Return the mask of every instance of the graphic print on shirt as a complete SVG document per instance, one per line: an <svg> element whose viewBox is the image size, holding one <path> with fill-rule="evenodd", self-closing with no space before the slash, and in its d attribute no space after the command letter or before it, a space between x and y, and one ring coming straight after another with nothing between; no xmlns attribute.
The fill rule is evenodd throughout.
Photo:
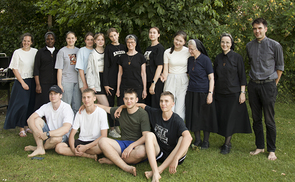
<svg viewBox="0 0 295 182"><path fill-rule="evenodd" d="M119 50L121 51L117 51L113 52L114 57L117 57L115 56L119 55L119 57L123 54L125 54L125 51L123 50Z"/></svg>
<svg viewBox="0 0 295 182"><path fill-rule="evenodd" d="M70 65L76 65L76 60L77 62L76 55L77 54L68 54L68 55L70 59Z"/></svg>
<svg viewBox="0 0 295 182"><path fill-rule="evenodd" d="M144 55L145 58L147 62L146 61L146 66L149 66L150 64L150 55L152 51L146 51Z"/></svg>
<svg viewBox="0 0 295 182"><path fill-rule="evenodd" d="M167 145L168 145L168 137L165 135L168 133L168 129L164 128L161 126L157 124L156 123L154 130L157 136L161 141Z"/></svg>

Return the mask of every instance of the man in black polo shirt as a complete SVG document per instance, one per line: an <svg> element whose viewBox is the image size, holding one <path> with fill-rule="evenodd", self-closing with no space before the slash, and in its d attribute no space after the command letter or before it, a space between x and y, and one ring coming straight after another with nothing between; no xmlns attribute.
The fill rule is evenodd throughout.
<svg viewBox="0 0 295 182"><path fill-rule="evenodd" d="M266 31L267 33L267 22L263 18L259 18L252 21L253 32L256 38L250 42L246 46L247 52L251 69L249 74L250 80L248 87L249 97L249 101L251 108L252 112L253 124L253 129L255 134L257 147L255 151L250 152L251 155L256 155L264 151L264 137L262 119L262 111L263 111L265 120L267 140L267 150L269 153L268 160L276 160L277 158L275 154L276 144L276 127L274 117L274 107L276 99L277 93L277 85L284 70L284 64L283 51L281 45L277 42L265 36Z"/></svg>

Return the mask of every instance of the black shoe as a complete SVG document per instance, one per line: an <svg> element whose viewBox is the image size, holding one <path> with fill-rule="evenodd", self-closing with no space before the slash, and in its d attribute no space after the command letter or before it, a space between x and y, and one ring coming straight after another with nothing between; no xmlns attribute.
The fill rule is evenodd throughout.
<svg viewBox="0 0 295 182"><path fill-rule="evenodd" d="M202 142L200 139L199 141L195 141L195 142L191 144L191 148L194 150L195 150L199 149L197 148L201 146Z"/></svg>
<svg viewBox="0 0 295 182"><path fill-rule="evenodd" d="M201 146L202 151L204 149L208 149L209 147L209 142L208 141L204 141Z"/></svg>
<svg viewBox="0 0 295 182"><path fill-rule="evenodd" d="M232 148L232 144L230 143L231 144L227 145L230 150ZM220 147L219 146L220 151L226 144L224 144Z"/></svg>
<svg viewBox="0 0 295 182"><path fill-rule="evenodd" d="M220 152L222 154L226 154L230 153L230 147L227 145L223 145Z"/></svg>

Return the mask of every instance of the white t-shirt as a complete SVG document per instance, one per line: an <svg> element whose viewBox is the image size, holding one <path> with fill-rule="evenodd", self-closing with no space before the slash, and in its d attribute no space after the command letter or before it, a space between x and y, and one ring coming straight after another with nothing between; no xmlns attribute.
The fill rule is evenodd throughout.
<svg viewBox="0 0 295 182"><path fill-rule="evenodd" d="M85 108L81 113L82 114L77 113L74 122L73 129L77 130L80 128L79 140L84 141L93 141L100 137L101 135L101 130L109 129L107 117L107 113L103 109L96 106L96 108L94 112L88 115Z"/></svg>
<svg viewBox="0 0 295 182"><path fill-rule="evenodd" d="M69 124L73 125L74 114L72 109L70 105L62 101L58 109L56 110L54 110L51 102L48 103L43 105L37 110L35 112L41 117L45 116L47 123L48 126L50 130L55 130L63 126L64 123L71 123ZM69 133L66 135L69 136Z"/></svg>
<svg viewBox="0 0 295 182"><path fill-rule="evenodd" d="M171 55L170 52L171 48L165 50L164 55L164 64L167 64L168 62L168 71L169 73L178 74L186 73L187 71L187 65L188 59L190 56L190 55L189 51L187 47L183 46L182 50L178 51L173 51Z"/></svg>
<svg viewBox="0 0 295 182"><path fill-rule="evenodd" d="M11 69L17 69L23 79L29 78L33 78L33 73L35 56L38 50L34 48L30 48L30 50L29 51L25 51L20 48L20 49L15 50L12 57L9 67Z"/></svg>

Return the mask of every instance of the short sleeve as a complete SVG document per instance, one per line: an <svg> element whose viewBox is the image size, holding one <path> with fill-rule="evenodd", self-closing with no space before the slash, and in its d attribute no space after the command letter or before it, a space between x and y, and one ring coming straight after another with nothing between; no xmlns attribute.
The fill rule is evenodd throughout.
<svg viewBox="0 0 295 182"><path fill-rule="evenodd" d="M75 117L74 124L73 122L73 127L72 128L76 130L78 130L80 127L80 123L82 115L83 114L77 113ZM83 112L86 110L82 111Z"/></svg>
<svg viewBox="0 0 295 182"><path fill-rule="evenodd" d="M157 51L157 55L156 53L154 60L155 58L155 65L163 65L164 61L163 62L164 57L163 59L164 55L164 52L165 50L163 46L161 45L159 45Z"/></svg>
<svg viewBox="0 0 295 182"><path fill-rule="evenodd" d="M75 68L78 72L79 69L81 69L85 71L86 72L86 70L84 70L84 66L84 64L83 66L84 62L83 58L84 60L83 54L84 52L82 48L77 52L77 61L75 67Z"/></svg>
<svg viewBox="0 0 295 182"><path fill-rule="evenodd" d="M205 65L206 63L206 74L208 75L212 73L213 73L213 69L211 60L209 60L211 59L206 56L207 57L206 61Z"/></svg>
<svg viewBox="0 0 295 182"><path fill-rule="evenodd" d="M39 116L40 117L46 116L45 115L46 110L47 112L47 104L43 104L45 105L42 105L39 109L35 111Z"/></svg>
<svg viewBox="0 0 295 182"><path fill-rule="evenodd" d="M107 114L104 110L100 108L98 109L101 109L99 115L100 121L101 127L100 125L101 130L109 129L108 123Z"/></svg>
<svg viewBox="0 0 295 182"><path fill-rule="evenodd" d="M147 62L146 61L146 60L142 54L140 54L140 59L141 65Z"/></svg>
<svg viewBox="0 0 295 182"><path fill-rule="evenodd" d="M168 64L169 62L169 58L168 53L169 55L169 49L167 49L164 53L164 59L163 57L164 61L164 64Z"/></svg>
<svg viewBox="0 0 295 182"><path fill-rule="evenodd" d="M142 111L141 124L141 130L142 132L146 131L150 131L150 124L149 120L148 113L141 108L139 109L142 109L143 113Z"/></svg>
<svg viewBox="0 0 295 182"><path fill-rule="evenodd" d="M63 64L64 60L63 55L64 57L63 53L64 54L61 48L57 54L55 66L55 69L63 69Z"/></svg>
<svg viewBox="0 0 295 182"><path fill-rule="evenodd" d="M65 108L63 112L64 116L63 123L70 123L72 126L74 118L74 113L70 105L67 104L65 107Z"/></svg>
<svg viewBox="0 0 295 182"><path fill-rule="evenodd" d="M12 57L9 67L11 69L19 69L19 61L20 59L19 54L17 50L15 50Z"/></svg>

